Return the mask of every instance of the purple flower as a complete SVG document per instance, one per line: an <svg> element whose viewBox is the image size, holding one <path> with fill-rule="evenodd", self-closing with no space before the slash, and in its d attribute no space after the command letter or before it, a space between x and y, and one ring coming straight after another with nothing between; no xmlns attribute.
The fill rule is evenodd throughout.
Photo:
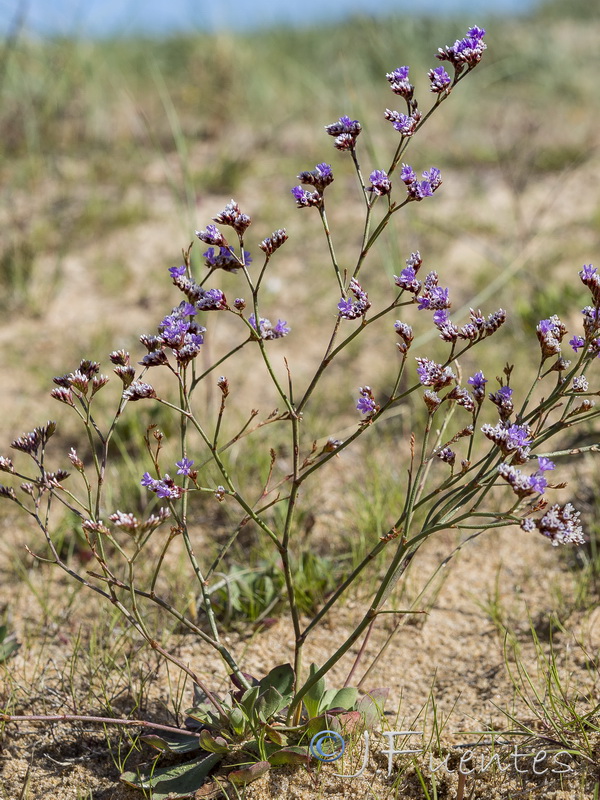
<svg viewBox="0 0 600 800"><path fill-rule="evenodd" d="M372 184L366 190L372 192L378 196L381 196L389 194L391 190L391 183L386 172L382 170L374 170L371 174L369 179Z"/></svg>
<svg viewBox="0 0 600 800"><path fill-rule="evenodd" d="M529 446L533 442L529 429L525 426L514 424L507 429L507 436L506 443L510 450Z"/></svg>
<svg viewBox="0 0 600 800"><path fill-rule="evenodd" d="M293 195L299 208L314 206L317 207L321 205L322 201L322 196L317 192L310 192L304 189L299 185L290 190Z"/></svg>
<svg viewBox="0 0 600 800"><path fill-rule="evenodd" d="M338 122L325 126L325 129L328 134L335 137L334 146L340 150L350 150L354 148L356 140L362 129L362 127L358 120L351 120L347 115L341 116Z"/></svg>
<svg viewBox="0 0 600 800"><path fill-rule="evenodd" d="M409 71L409 66L404 66L396 69L392 72L385 75L390 85L391 90L396 94L403 97L407 100L411 100L414 93L414 88L408 79Z"/></svg>
<svg viewBox="0 0 600 800"><path fill-rule="evenodd" d="M227 245L227 241L223 235L215 225L209 224L205 230L195 231L196 236L202 241L207 244L222 247Z"/></svg>
<svg viewBox="0 0 600 800"><path fill-rule="evenodd" d="M537 493L543 494L548 485L547 480L541 475L537 473L529 477L529 484L532 490Z"/></svg>
<svg viewBox="0 0 600 800"><path fill-rule="evenodd" d="M372 391L369 386L359 387L359 392L360 396L357 402L356 409L361 413L367 415L371 415L379 410L379 406L376 402Z"/></svg>
<svg viewBox="0 0 600 800"><path fill-rule="evenodd" d="M251 218L247 215L242 213L237 203L232 199L225 207L223 211L218 214L213 220L218 223L227 225L233 227L241 238L247 228L251 223Z"/></svg>
<svg viewBox="0 0 600 800"><path fill-rule="evenodd" d="M183 488L176 485L167 473L162 480L154 480L147 471L142 477L141 484L153 492L160 498L177 499L181 497L184 492Z"/></svg>
<svg viewBox="0 0 600 800"><path fill-rule="evenodd" d="M579 523L580 512L576 512L572 504L568 503L562 507L557 504L553 505L540 519L534 520L528 517L521 522L521 528L526 531L538 530L541 534L549 538L554 546L570 543L577 544L583 544L585 540L582 527Z"/></svg>
<svg viewBox="0 0 600 800"><path fill-rule="evenodd" d="M313 185L318 193L322 194L325 188L333 182L334 178L331 166L325 163L321 163L316 165L315 169L311 171L303 171L296 177L303 183ZM293 189L292 191L296 197L296 193Z"/></svg>
<svg viewBox="0 0 600 800"><path fill-rule="evenodd" d="M409 185L415 181L416 181L416 174L411 166L403 163L400 175L401 180L407 185Z"/></svg>
<svg viewBox="0 0 600 800"><path fill-rule="evenodd" d="M387 120L391 122L394 128L402 135L408 137L413 135L421 118L420 112L414 111L411 115L407 115L394 110L386 109L384 116Z"/></svg>
<svg viewBox="0 0 600 800"><path fill-rule="evenodd" d="M168 270L172 278L179 277L185 275L186 271L185 265L180 265L182 266L172 267Z"/></svg>
<svg viewBox="0 0 600 800"><path fill-rule="evenodd" d="M505 455L512 454L514 462L521 463L527 461L529 454L529 446L532 441L530 430L527 426L514 425L507 427L506 422L501 421L496 425L484 424L481 428L482 433L489 439L495 443Z"/></svg>
<svg viewBox="0 0 600 800"><path fill-rule="evenodd" d="M485 30L476 26L474 26L467 31L467 36L460 40L456 40L453 46L447 46L438 50L436 57L441 60L447 60L452 63L457 74L461 72L465 65L470 69L474 68L479 62L487 46L483 41Z"/></svg>
<svg viewBox="0 0 600 800"><path fill-rule="evenodd" d="M451 81L450 77L442 65L438 67L430 70L429 69L428 76L431 83L430 88L431 92L439 94L448 90Z"/></svg>
<svg viewBox="0 0 600 800"><path fill-rule="evenodd" d="M585 340L580 336L575 335L569 342L575 353L581 348L583 348L585 344Z"/></svg>
<svg viewBox="0 0 600 800"><path fill-rule="evenodd" d="M409 266L404 269L399 276L394 276L395 284L402 289L410 292L416 294L420 291L422 283L416 279L416 272L414 268Z"/></svg>
<svg viewBox="0 0 600 800"><path fill-rule="evenodd" d="M213 310L222 310L227 308L226 298L223 292L218 289L203 290L200 299L195 303L198 310L206 311Z"/></svg>
<svg viewBox="0 0 600 800"><path fill-rule="evenodd" d="M259 318L259 327L257 328L255 315L251 314L248 319L250 324L254 329L259 331L260 335L263 340L270 340L282 338L291 332L291 329L284 320L279 320L274 327L268 318Z"/></svg>
<svg viewBox="0 0 600 800"><path fill-rule="evenodd" d="M446 447L436 453L436 456L441 460L453 466L455 462L456 454L448 447Z"/></svg>
<svg viewBox="0 0 600 800"><path fill-rule="evenodd" d="M145 472L142 477L141 481L141 485L144 486L149 487L153 487L156 483L155 479L152 478L148 472Z"/></svg>
<svg viewBox="0 0 600 800"><path fill-rule="evenodd" d="M432 167L422 173L423 180L419 182L413 169L410 165L403 164L400 176L402 181L406 184L409 198L413 200L419 201L432 195L442 183L441 176L441 172L437 167Z"/></svg>
<svg viewBox="0 0 600 800"><path fill-rule="evenodd" d="M228 247L219 247L218 253L212 246L202 255L205 259L205 265L213 269L222 269L228 272L235 273L240 267L249 265L253 261L248 251L243 250L243 261Z"/></svg>
<svg viewBox="0 0 600 800"><path fill-rule="evenodd" d="M482 371L477 371L473 376L469 377L467 382L472 386L474 392L485 392L485 384L488 382L484 375Z"/></svg>
<svg viewBox="0 0 600 800"><path fill-rule="evenodd" d="M189 476L192 467L194 463L194 461L185 457L183 457L179 462L175 462L177 467L178 467L177 474L181 474L184 475Z"/></svg>
<svg viewBox="0 0 600 800"><path fill-rule="evenodd" d="M352 278L349 285L349 289L354 295L357 301L353 301L349 298L342 298L338 304L338 310L341 317L345 319L352 320L364 315L371 305L366 292L362 288L360 284L356 279Z"/></svg>
<svg viewBox="0 0 600 800"><path fill-rule="evenodd" d="M285 229L278 229L272 233L270 237L265 238L259 245L260 249L268 256L272 255L279 247L281 247L288 238L287 234Z"/></svg>
<svg viewBox="0 0 600 800"><path fill-rule="evenodd" d="M426 277L423 286L423 293L418 297L419 302L418 309L438 310L450 308L451 304L449 297L449 290L438 286L438 273L432 270Z"/></svg>
<svg viewBox="0 0 600 800"><path fill-rule="evenodd" d="M417 357L416 359L418 363L417 372L421 383L426 386L432 386L436 391L447 386L454 380L456 380L456 376L448 366L444 367L427 358Z"/></svg>
<svg viewBox="0 0 600 800"><path fill-rule="evenodd" d="M550 471L555 469L555 464L549 459L545 457L540 456L538 459L538 471L541 472Z"/></svg>

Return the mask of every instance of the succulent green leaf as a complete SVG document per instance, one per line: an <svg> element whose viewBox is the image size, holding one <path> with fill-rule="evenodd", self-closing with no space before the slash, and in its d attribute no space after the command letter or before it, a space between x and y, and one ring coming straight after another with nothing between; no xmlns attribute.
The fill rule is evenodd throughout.
<svg viewBox="0 0 600 800"><path fill-rule="evenodd" d="M286 736L275 727L270 726L266 724L265 729L265 734L269 739L273 743L282 747L286 746L288 740Z"/></svg>
<svg viewBox="0 0 600 800"><path fill-rule="evenodd" d="M365 727L371 729L377 724L383 715L385 703L389 694L389 688L375 688L363 696L356 704L356 710L361 712L364 717Z"/></svg>
<svg viewBox="0 0 600 800"><path fill-rule="evenodd" d="M348 710L353 708L357 700L358 694L358 690L353 687L346 687L338 690L332 689L326 691L322 698L321 704L319 708L320 712L335 708L341 708Z"/></svg>
<svg viewBox="0 0 600 800"><path fill-rule="evenodd" d="M240 769L231 771L227 776L230 782L237 784L247 784L260 777L270 769L270 763L267 761L259 761Z"/></svg>
<svg viewBox="0 0 600 800"><path fill-rule="evenodd" d="M291 746L279 750L269 756L269 761L272 766L309 764L310 758L308 747L296 746Z"/></svg>
<svg viewBox="0 0 600 800"><path fill-rule="evenodd" d="M323 677L312 686L306 694L303 699L309 718L317 717L322 698L325 692L326 686L325 680ZM317 672L318 668L317 664L311 663L309 670L309 679Z"/></svg>
<svg viewBox="0 0 600 800"><path fill-rule="evenodd" d="M261 693L257 699L255 706L255 711L261 720L266 723L270 718L285 706L288 702L274 686L269 686L265 691Z"/></svg>
<svg viewBox="0 0 600 800"><path fill-rule="evenodd" d="M260 685L257 685L250 688L244 693L240 702L241 707L245 711L248 718L252 718L256 704L257 699L260 693Z"/></svg>
<svg viewBox="0 0 600 800"><path fill-rule="evenodd" d="M229 712L228 716L230 725L234 733L239 736L243 735L246 728L246 723L247 719L242 709L236 707Z"/></svg>
<svg viewBox="0 0 600 800"><path fill-rule="evenodd" d="M137 789L152 789L152 800L177 800L193 797L196 792L204 783L208 774L221 760L223 756L216 754L210 754L186 763L142 772L128 771L121 774L120 780Z"/></svg>
<svg viewBox="0 0 600 800"><path fill-rule="evenodd" d="M364 727L364 722L363 715L358 711L348 711L343 713L331 716L330 721L329 728L345 736L350 736L360 732Z"/></svg>
<svg viewBox="0 0 600 800"><path fill-rule="evenodd" d="M295 677L294 671L291 665L289 663L273 668L260 682L261 691L269 687L274 687L282 696L291 700Z"/></svg>
<svg viewBox="0 0 600 800"><path fill-rule="evenodd" d="M167 751L179 753L183 753L192 752L199 749L199 738L182 731L181 733L159 731L161 732L151 732L141 737L141 740L161 751Z"/></svg>
<svg viewBox="0 0 600 800"><path fill-rule="evenodd" d="M199 745L205 750L212 753L227 753L229 749L227 742L224 738L219 736L214 737L205 729L200 732Z"/></svg>

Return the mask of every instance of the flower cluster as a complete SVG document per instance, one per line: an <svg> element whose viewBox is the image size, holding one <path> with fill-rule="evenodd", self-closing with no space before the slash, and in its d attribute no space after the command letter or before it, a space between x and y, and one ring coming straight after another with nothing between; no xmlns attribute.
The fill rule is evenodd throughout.
<svg viewBox="0 0 600 800"><path fill-rule="evenodd" d="M418 271L422 264L422 260L419 251L415 251L406 261L407 267L401 272L400 276L394 276L395 284L403 290L415 294L415 295L420 291L422 284L416 277Z"/></svg>
<svg viewBox="0 0 600 800"><path fill-rule="evenodd" d="M368 191L378 196L388 195L391 191L392 186L387 173L383 170L374 170L370 175L369 179L371 185L367 187L367 191Z"/></svg>
<svg viewBox="0 0 600 800"><path fill-rule="evenodd" d="M270 237L265 238L259 245L259 247L267 256L271 256L275 251L281 247L288 238L287 234L285 229L278 229L272 233Z"/></svg>
<svg viewBox="0 0 600 800"><path fill-rule="evenodd" d="M247 215L241 212L239 205L232 199L218 215L212 219L215 222L232 227L241 238L251 222L251 218Z"/></svg>
<svg viewBox="0 0 600 800"><path fill-rule="evenodd" d="M160 499L179 499L183 494L185 490L181 487L176 485L173 479L166 473L163 479L153 479L147 471L142 475L141 484L157 495Z"/></svg>
<svg viewBox="0 0 600 800"><path fill-rule="evenodd" d="M213 247L209 247L207 251L202 254L205 260L205 265L212 270L221 269L225 271L234 273L242 267L247 266L253 261L249 252L244 250L242 256L238 256L229 246L220 246L218 251Z"/></svg>
<svg viewBox="0 0 600 800"><path fill-rule="evenodd" d="M478 404L482 403L485 397L485 385L487 381L482 371L477 371L474 375L468 378L468 384L472 386L472 392L475 399Z"/></svg>
<svg viewBox="0 0 600 800"><path fill-rule="evenodd" d="M396 94L408 100L412 99L414 92L414 87L408 79L409 71L409 66L404 66L396 69L392 72L385 75L390 85L391 90Z"/></svg>
<svg viewBox="0 0 600 800"><path fill-rule="evenodd" d="M56 422L52 421L48 421L45 426L38 426L32 432L26 433L14 440L10 446L14 449L35 457L38 453L45 445L48 440L56 431ZM9 459L5 458L4 465L12 464Z"/></svg>
<svg viewBox="0 0 600 800"><path fill-rule="evenodd" d="M519 469L505 462L501 463L498 467L498 473L511 487L516 495L520 498L524 498L536 494L543 494L548 485L544 472L555 469L554 463L545 457L538 457L538 469L531 475L526 475Z"/></svg>
<svg viewBox="0 0 600 800"><path fill-rule="evenodd" d="M529 447L532 442L531 432L528 426L515 424L510 425L501 422L494 426L490 424L484 424L481 429L485 436L496 444L504 455L513 454L513 460L517 463L526 463L529 453Z"/></svg>
<svg viewBox="0 0 600 800"><path fill-rule="evenodd" d="M356 409L361 413L370 417L377 412L380 408L375 399L372 391L369 386L359 387L359 398L356 405Z"/></svg>
<svg viewBox="0 0 600 800"><path fill-rule="evenodd" d="M434 167L432 167L422 173L423 180L419 181L411 165L403 164L400 177L407 187L408 197L412 200L419 201L427 197L432 196L442 183L440 170Z"/></svg>
<svg viewBox="0 0 600 800"><path fill-rule="evenodd" d="M512 399L513 390L507 385L505 386L501 386L495 393L490 393L489 398L498 408L500 419L504 421L508 419L513 412L514 406Z"/></svg>
<svg viewBox="0 0 600 800"><path fill-rule="evenodd" d="M362 289L361 285L356 279L352 278L350 282L349 289L354 295L356 299L355 301L349 298L342 298L339 302L337 307L341 318L349 320L356 319L361 316L364 316L371 305L366 292Z"/></svg>
<svg viewBox="0 0 600 800"><path fill-rule="evenodd" d="M411 137L415 132L421 119L421 114L417 109L408 115L394 110L386 109L384 113L385 119L391 122L393 126L403 137Z"/></svg>
<svg viewBox="0 0 600 800"><path fill-rule="evenodd" d="M456 376L449 366L444 367L427 358L417 356L416 360L418 364L417 371L421 384L432 387L436 391L447 386L451 383L456 380Z"/></svg>
<svg viewBox="0 0 600 800"><path fill-rule="evenodd" d="M301 172L297 177L301 183L313 186L322 195L325 188L333 182L334 178L332 169L330 165L323 162L316 165L314 170Z"/></svg>
<svg viewBox="0 0 600 800"><path fill-rule="evenodd" d="M259 318L259 325L257 329L255 314L251 314L248 319L249 323L255 330L259 331L260 335L263 340L269 340L278 339L283 337L290 333L291 329L284 320L279 320L275 326L266 318Z"/></svg>
<svg viewBox="0 0 600 800"><path fill-rule="evenodd" d="M394 325L395 330L402 341L397 343L398 350L403 354L406 354L413 340L414 336L412 328L407 324L397 320Z"/></svg>
<svg viewBox="0 0 600 800"><path fill-rule="evenodd" d="M482 57L483 53L487 46L483 41L486 30L473 25L467 32L467 36L460 40L455 41L454 45L438 49L437 58L441 60L446 60L452 63L457 73L461 72L465 65L470 69L474 68L478 64Z"/></svg>
<svg viewBox="0 0 600 800"><path fill-rule="evenodd" d="M159 336L141 335L140 340L149 351L140 363L146 367L160 366L169 362L163 349L170 348L179 364L184 366L197 356L204 341L202 334L206 329L188 318L197 314L197 306L183 301L164 318L158 327Z"/></svg>
<svg viewBox="0 0 600 800"><path fill-rule="evenodd" d="M330 124L325 127L326 132L331 136L335 137L334 146L340 150L352 150L355 146L357 138L363 128L358 120L351 120L347 115L340 117L338 122Z"/></svg>
<svg viewBox="0 0 600 800"><path fill-rule="evenodd" d="M191 303L195 304L196 309L204 311L215 310L227 310L227 302L224 293L218 289L205 289L186 275L186 266L168 268L174 284L188 299ZM226 271L234 271L242 265L237 261L237 266ZM245 254L249 259L249 254Z"/></svg>
<svg viewBox="0 0 600 800"><path fill-rule="evenodd" d="M143 534L155 529L171 516L169 508L160 508L157 514L152 514L145 520L139 520L131 513L126 513L118 510L109 516L109 520L113 523L114 526L132 535Z"/></svg>
<svg viewBox="0 0 600 800"><path fill-rule="evenodd" d="M79 367L73 372L60 376L53 377L53 381L60 389L51 391L51 394L54 398L69 405L73 405L73 401L72 394L73 390L80 395L87 396L89 391L91 397L105 385L109 379L107 376L99 374L100 363L86 359L81 361Z"/></svg>
<svg viewBox="0 0 600 800"><path fill-rule="evenodd" d="M537 336L540 344L543 360L561 353L561 342L567 332L566 328L560 320L558 316L554 315L552 317L540 321L536 328Z"/></svg>
<svg viewBox="0 0 600 800"><path fill-rule="evenodd" d="M521 528L528 532L536 529L544 536L548 537L554 546L561 544L585 544L585 539L582 528L579 522L580 512L576 511L570 502L561 507L559 504L555 504L539 519L524 518L521 523Z"/></svg>
<svg viewBox="0 0 600 800"><path fill-rule="evenodd" d="M422 286L422 291L419 295L418 300L418 309L437 310L447 309L451 307L451 303L449 299L449 289L438 286L439 280L437 272L431 271L426 277Z"/></svg>
<svg viewBox="0 0 600 800"><path fill-rule="evenodd" d="M429 70L428 75L430 82L430 91L437 94L445 93L449 93L450 89L451 79L444 67L440 66Z"/></svg>

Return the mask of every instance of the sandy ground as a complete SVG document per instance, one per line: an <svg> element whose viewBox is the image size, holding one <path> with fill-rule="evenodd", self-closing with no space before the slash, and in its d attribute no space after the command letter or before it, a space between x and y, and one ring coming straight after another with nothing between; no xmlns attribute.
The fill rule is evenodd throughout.
<svg viewBox="0 0 600 800"><path fill-rule="evenodd" d="M450 562L440 594L425 615L405 617L363 686L390 688L388 731L419 724L431 735L434 706L444 728L441 738L442 754L462 753L451 747L473 741L473 731L514 728L507 713L550 737L516 693L506 664L515 663L511 638L506 648L501 621L512 630L519 657L544 697L543 676L532 635L534 629L547 653L550 621L558 616L566 628L553 634L553 646L561 676L583 712L596 703L600 641L598 597L590 598L586 610L575 610L576 581L563 555L539 536L512 530L488 534L469 544ZM186 709L191 694L145 650L132 646L130 673L90 668L91 633L100 621L114 648L120 647L122 627L111 621L110 611L34 564L23 548L25 543L35 548L35 537L7 512L0 522L0 608L7 610L9 623L25 646L0 671L0 704L14 696L16 712L102 713L101 673L115 713L131 714L135 695L127 686L147 682L140 717L171 722L174 705ZM40 402L40 386L50 388L49 377L76 367L63 361L66 353L72 358L74 341L86 348L75 357L96 357L94 329L115 334L105 349L134 346L138 333L152 330L149 315L158 322L172 303L151 279L143 280L145 264L176 265L181 226L162 226L158 233L153 221L116 234L104 243L103 257L109 260L126 251L131 254L129 286L118 292L107 318L98 274L86 272L85 265L98 259L96 242L65 258L61 283L34 326L30 319L16 319L0 330L4 353L0 430L5 442L46 417L51 400ZM104 732L89 725L7 724L0 746L0 797L7 800L52 798L56 800L128 800L141 795L117 782L119 769L107 751ZM387 779L382 737L374 733L373 756L363 776L354 780L333 777L334 767L275 771L248 787L244 795L249 800L284 798L424 798L415 769L404 757L396 757L391 777ZM574 759L572 773L536 775L533 770L477 773L465 776L435 773L439 799L590 798L590 782L579 785L583 761ZM249 635L234 631L227 637L235 653L244 652L246 668L257 675L292 657L289 619L281 618L269 629ZM360 618L365 599L359 591L308 640L305 660L322 663ZM168 641L180 657L210 681L222 684L222 667L195 640L173 633ZM408 579L415 591L457 544L451 532L441 534L414 562ZM302 279L303 262L297 255L290 260L286 281L293 282L294 292L285 292L281 317L311 298L312 286ZM360 678L392 632L393 617L386 615L374 629L355 676ZM446 268L461 279L468 259L480 246L457 236ZM345 535L340 517L316 514L316 535ZM300 336L291 352L302 370L302 357L321 353L308 337ZM330 685L342 684L358 652L356 648L331 672ZM229 198L214 199L197 207L203 225ZM573 182L564 188L563 210L572 209ZM33 379L23 367L34 351L37 370ZM538 258L549 244L541 235L534 241ZM507 196L491 194L491 205L500 209ZM261 387L246 375L248 396ZM432 774L425 759L420 765L427 780ZM369 366L385 362L386 355L379 353ZM451 202L439 212L451 220ZM23 560L20 574L16 570L17 552ZM563 271L566 253L555 260ZM282 287L274 281L272 295ZM355 763L343 763L344 773ZM140 278L145 290L140 301ZM119 740L111 733L113 749Z"/></svg>

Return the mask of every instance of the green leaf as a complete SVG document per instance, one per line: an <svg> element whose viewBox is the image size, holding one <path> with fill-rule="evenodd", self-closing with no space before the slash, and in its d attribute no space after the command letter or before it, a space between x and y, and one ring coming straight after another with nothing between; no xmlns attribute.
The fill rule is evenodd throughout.
<svg viewBox="0 0 600 800"><path fill-rule="evenodd" d="M357 700L358 694L358 690L353 687L346 687L339 690L327 690L323 696L319 710L322 712L328 709L341 708L348 710L353 708Z"/></svg>
<svg viewBox="0 0 600 800"><path fill-rule="evenodd" d="M234 733L239 736L243 735L246 728L247 719L242 709L236 707L229 712L228 716L230 725Z"/></svg>
<svg viewBox="0 0 600 800"><path fill-rule="evenodd" d="M272 766L291 765L305 765L309 763L310 757L308 747L295 746L291 746L279 750L269 756L269 761Z"/></svg>
<svg viewBox="0 0 600 800"><path fill-rule="evenodd" d="M308 722L306 730L307 734L311 738L318 733L329 728L329 719L326 714L322 714L311 718Z"/></svg>
<svg viewBox="0 0 600 800"><path fill-rule="evenodd" d="M192 736L184 732L180 734L173 732L167 732L161 731L156 733L152 732L141 737L141 740L161 751L167 751L179 753L183 753L192 752L199 749L200 745L200 739L196 736Z"/></svg>
<svg viewBox="0 0 600 800"><path fill-rule="evenodd" d="M356 709L363 714L366 728L371 729L379 722L383 715L385 703L389 694L389 688L375 688L364 695L356 704Z"/></svg>
<svg viewBox="0 0 600 800"><path fill-rule="evenodd" d="M204 729L200 733L199 745L205 750L212 753L227 753L229 750L226 740L220 736L214 737L210 734L208 730Z"/></svg>
<svg viewBox="0 0 600 800"><path fill-rule="evenodd" d="M319 712L319 708L326 686L325 679L322 677L312 686L306 694L303 699L309 718L312 718L317 716ZM318 670L318 666L312 662L309 669L309 680Z"/></svg>
<svg viewBox="0 0 600 800"><path fill-rule="evenodd" d="M273 668L265 677L260 680L259 684L262 691L269 687L274 687L284 697L288 698L288 703L291 698L295 677L294 671L291 665L289 663Z"/></svg>
<svg viewBox="0 0 600 800"><path fill-rule="evenodd" d="M270 763L267 761L259 761L241 769L231 771L227 776L230 782L237 784L246 784L251 782L260 777L270 770Z"/></svg>
<svg viewBox="0 0 600 800"><path fill-rule="evenodd" d="M176 800L193 797L195 793L204 783L209 772L222 760L222 756L215 754L211 754L185 763L152 770L147 773L128 771L121 774L120 780L137 789L152 789L152 800Z"/></svg>
<svg viewBox="0 0 600 800"><path fill-rule="evenodd" d="M260 692L260 684L251 688L246 690L241 699L240 704L243 710L245 711L248 718L252 718L256 704L256 702Z"/></svg>
<svg viewBox="0 0 600 800"><path fill-rule="evenodd" d="M348 711L331 717L329 728L341 734L345 737L358 733L364 728L364 722L363 715L358 711Z"/></svg>
<svg viewBox="0 0 600 800"><path fill-rule="evenodd" d="M269 739L273 743L282 747L286 746L288 740L286 736L275 727L270 726L266 725L264 729L266 735Z"/></svg>
<svg viewBox="0 0 600 800"><path fill-rule="evenodd" d="M269 686L265 691L261 693L257 699L255 706L255 711L261 720L266 723L269 719L286 705L288 701L280 693L274 686Z"/></svg>

